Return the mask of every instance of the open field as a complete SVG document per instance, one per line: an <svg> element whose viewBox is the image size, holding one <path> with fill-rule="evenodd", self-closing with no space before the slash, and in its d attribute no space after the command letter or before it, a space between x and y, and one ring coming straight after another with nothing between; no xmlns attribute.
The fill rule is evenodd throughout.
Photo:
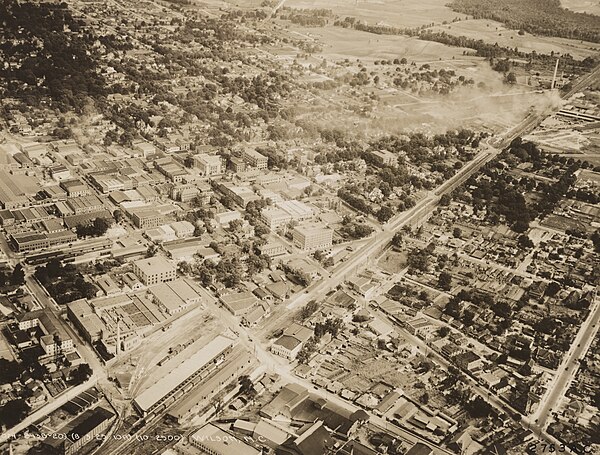
<svg viewBox="0 0 600 455"><path fill-rule="evenodd" d="M561 0L561 5L565 8L575 12L588 13L598 15L600 15L600 2L597 0Z"/></svg>
<svg viewBox="0 0 600 455"><path fill-rule="evenodd" d="M397 273L406 267L407 252L396 252L392 250L388 250L385 254L380 260L378 264L381 269L389 273Z"/></svg>
<svg viewBox="0 0 600 455"><path fill-rule="evenodd" d="M11 349L8 343L5 339L3 335L0 335L0 358L7 359L5 360L13 361L14 357Z"/></svg>
<svg viewBox="0 0 600 455"><path fill-rule="evenodd" d="M574 58L581 59L597 54L600 50L600 45L583 41L537 36L527 33L521 36L518 31L508 29L499 22L483 19L471 19L450 24L431 27L435 31L442 31L455 36L464 36L475 39L480 39L490 43L497 43L501 46L508 47L516 47L520 50L528 53L534 50L538 53L550 54L551 52L563 54L571 54Z"/></svg>
<svg viewBox="0 0 600 455"><path fill-rule="evenodd" d="M378 35L357 30L331 26L319 28L310 28L296 27L292 25L290 28L297 32L317 40L323 44L323 57L336 59L343 58L366 58L370 60L385 58L405 57L411 61L422 63L429 61L447 60L463 58L463 51L468 50L463 48L450 47L434 42L423 41L413 37L386 35Z"/></svg>
<svg viewBox="0 0 600 455"><path fill-rule="evenodd" d="M410 28L437 23L449 22L458 17L465 16L448 9L446 0L423 0L419 1L409 0L355 0L351 1L345 0L286 0L285 5L289 7L300 9L330 9L335 14L342 17L347 16L354 17L372 24L379 24L403 28Z"/></svg>

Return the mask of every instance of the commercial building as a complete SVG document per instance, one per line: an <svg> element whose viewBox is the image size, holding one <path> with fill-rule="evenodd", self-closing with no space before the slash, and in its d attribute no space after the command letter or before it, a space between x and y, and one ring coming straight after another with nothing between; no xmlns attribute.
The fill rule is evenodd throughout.
<svg viewBox="0 0 600 455"><path fill-rule="evenodd" d="M279 339L274 342L271 347L271 352L281 357L291 360L295 359L295 358L300 351L302 347L302 342L298 339L292 336L286 335L282 335Z"/></svg>
<svg viewBox="0 0 600 455"><path fill-rule="evenodd" d="M183 179L188 173L181 165L176 162L170 157L167 157L156 160L154 164L157 170L166 177L173 182L178 183L183 181Z"/></svg>
<svg viewBox="0 0 600 455"><path fill-rule="evenodd" d="M176 276L176 266L165 258L158 256L154 257L141 259L133 262L133 271L144 284L148 286L156 284L175 280Z"/></svg>
<svg viewBox="0 0 600 455"><path fill-rule="evenodd" d="M102 210L104 206L101 200L97 196L93 195L87 195L83 196L69 197L66 202L73 212L76 215L95 212Z"/></svg>
<svg viewBox="0 0 600 455"><path fill-rule="evenodd" d="M116 415L103 407L87 410L56 432L57 437L50 436L42 443L46 453L52 454L71 455L75 454L85 445L105 432Z"/></svg>
<svg viewBox="0 0 600 455"><path fill-rule="evenodd" d="M256 151L251 149L245 149L242 154L242 158L248 165L256 168L260 170L267 169L268 165L268 158Z"/></svg>
<svg viewBox="0 0 600 455"><path fill-rule="evenodd" d="M397 156L393 153L386 150L376 150L371 152L372 157L381 165L386 165L393 166L397 165Z"/></svg>
<svg viewBox="0 0 600 455"><path fill-rule="evenodd" d="M178 366L147 389L136 398L133 403L136 409L143 415L156 411L158 412L171 404L192 388L203 378L205 373L220 362L232 349L234 344L232 339L219 335Z"/></svg>
<svg viewBox="0 0 600 455"><path fill-rule="evenodd" d="M223 172L223 167L222 160L221 156L217 155L211 155L202 153L204 154L198 154L193 157L194 166L198 169L203 176L208 177L221 175Z"/></svg>
<svg viewBox="0 0 600 455"><path fill-rule="evenodd" d="M193 305L200 303L201 299L200 295L191 287L185 279L178 279L168 283L163 283L149 288L149 292L153 297L154 302L168 314L173 315L186 309Z"/></svg>
<svg viewBox="0 0 600 455"><path fill-rule="evenodd" d="M97 314L95 314L91 306L86 299L80 299L67 304L67 316L72 323L76 326L79 332L84 338L90 344L100 339L105 325L103 323Z"/></svg>
<svg viewBox="0 0 600 455"><path fill-rule="evenodd" d="M280 208L272 207L270 208L262 209L260 216L261 221L271 230L273 231L285 226L292 221L292 216L286 211Z"/></svg>
<svg viewBox="0 0 600 455"><path fill-rule="evenodd" d="M301 349L304 343L313 335L313 330L295 323L294 323L285 329L283 335L276 340L271 346L271 351L275 354L290 360L294 359Z"/></svg>
<svg viewBox="0 0 600 455"><path fill-rule="evenodd" d="M293 231L293 239L294 245L301 249L306 251L327 250L331 248L333 240L333 230L328 228L323 225L315 223L309 224L296 226Z"/></svg>
<svg viewBox="0 0 600 455"><path fill-rule="evenodd" d="M258 305L260 301L255 295L248 291L239 293L227 294L220 297L221 302L234 316L240 316L248 312L257 305Z"/></svg>
<svg viewBox="0 0 600 455"><path fill-rule="evenodd" d="M62 164L57 164L50 167L49 170L51 175L54 180L58 182L69 179L72 177L70 170L66 166Z"/></svg>
<svg viewBox="0 0 600 455"><path fill-rule="evenodd" d="M244 186L237 186L230 183L226 182L219 184L218 188L223 194L233 199L233 201L241 207L245 208L249 202L254 201L261 198L255 194L250 187Z"/></svg>
<svg viewBox="0 0 600 455"><path fill-rule="evenodd" d="M29 201L27 196L18 181L18 178L0 170L0 206L4 209L12 209L28 205Z"/></svg>
<svg viewBox="0 0 600 455"><path fill-rule="evenodd" d="M233 156L234 157L231 157L229 161L229 165L232 171L236 173L241 173L245 171L247 166L247 163L241 158Z"/></svg>
<svg viewBox="0 0 600 455"><path fill-rule="evenodd" d="M136 227L143 229L149 229L157 227L165 223L165 218L163 214L155 209L153 206L146 206L142 207L129 209L129 213L131 214L131 218Z"/></svg>
<svg viewBox="0 0 600 455"><path fill-rule="evenodd" d="M281 209L288 213L294 221L300 222L305 221L310 219L314 216L314 212L312 208L306 204L300 201L296 200L285 201L276 203L276 206Z"/></svg>
<svg viewBox="0 0 600 455"><path fill-rule="evenodd" d="M202 192L195 185L188 183L179 183L177 184L173 184L169 192L171 199L176 200L174 201L188 202L192 200Z"/></svg>
<svg viewBox="0 0 600 455"><path fill-rule="evenodd" d="M184 238L193 236L195 229L194 225L188 221L180 221L169 224L173 230L178 238Z"/></svg>
<svg viewBox="0 0 600 455"><path fill-rule="evenodd" d="M69 230L64 230L59 232L45 233L40 233L31 231L23 233L15 233L10 236L12 245L17 252L22 253L27 253L49 248L53 246L61 245L71 243L77 241L77 237L76 234Z"/></svg>
<svg viewBox="0 0 600 455"><path fill-rule="evenodd" d="M185 399L174 406L168 411L169 416L179 422L188 421L195 410L200 410L210 403L212 398L226 387L230 383L237 384L239 377L244 374L248 374L252 366L255 365L254 358L248 350L243 347L238 345L227 351L202 374L196 382L195 386L190 387L189 392L185 394Z"/></svg>
<svg viewBox="0 0 600 455"><path fill-rule="evenodd" d="M211 423L208 423L189 436L189 443L193 446L210 455L259 455L262 453L246 443L242 440Z"/></svg>
<svg viewBox="0 0 600 455"><path fill-rule="evenodd" d="M20 330L26 330L34 327L38 327L42 330L43 334L40 338L40 344L47 355L55 355L61 352L66 353L74 351L74 344L72 339L65 330L62 325L50 311L42 310L37 310L22 314L17 317L18 325Z"/></svg>
<svg viewBox="0 0 600 455"><path fill-rule="evenodd" d="M73 179L71 180L65 180L60 182L60 187L64 189L69 197L73 197L84 196L91 194L91 191L89 187L81 181L77 179Z"/></svg>
<svg viewBox="0 0 600 455"><path fill-rule="evenodd" d="M269 237L267 243L263 245L258 247L259 252L272 258L286 253L286 245L281 241L274 237Z"/></svg>

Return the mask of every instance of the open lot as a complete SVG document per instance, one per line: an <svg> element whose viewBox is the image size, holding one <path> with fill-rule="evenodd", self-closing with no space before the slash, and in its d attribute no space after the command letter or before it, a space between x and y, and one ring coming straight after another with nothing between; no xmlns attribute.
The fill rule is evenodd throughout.
<svg viewBox="0 0 600 455"><path fill-rule="evenodd" d="M452 20L462 16L446 6L447 0L424 0L417 2L406 0L359 0L350 2L346 0L288 0L284 4L289 7L303 9L329 9L339 16L349 16L366 21L371 24L379 23L395 27L405 27L410 28Z"/></svg>
<svg viewBox="0 0 600 455"><path fill-rule="evenodd" d="M517 47L520 51L529 52L535 51L539 53L550 54L551 52L563 54L567 53L578 59L584 59L597 53L600 49L598 44L561 38L537 36L526 33L520 36L517 30L507 29L503 24L491 20L479 19L471 19L450 24L431 27L435 31L442 31L455 36L464 36L475 39L481 39L490 43L497 43L501 46L508 47Z"/></svg>
<svg viewBox="0 0 600 455"><path fill-rule="evenodd" d="M571 10L577 12L582 12L598 15L600 15L600 3L596 0L560 0L563 7Z"/></svg>
<svg viewBox="0 0 600 455"><path fill-rule="evenodd" d="M555 102L555 96L538 93L529 86L508 86L502 82L502 74L491 70L487 61L481 58L463 55L467 49L450 47L405 36L379 35L331 26L316 28L303 27L282 21L286 33L296 39L301 36L320 44L322 50L298 61L308 70L299 79L306 83L318 78L337 78L345 74L355 74L364 68L371 74L380 76L380 83L348 90L340 89L322 90L307 103L303 102L297 109L299 116L344 130L351 128L354 132L368 135L376 131L397 134L408 130L429 131L449 128L468 127L496 132L504 130L526 115L533 105L542 109ZM472 79L474 85L455 88L447 95L404 89L391 83L398 71L416 71L423 65L438 70L449 70L467 79ZM292 49L283 47L265 47L264 51L276 56L283 63L291 63L297 56ZM394 65L378 65L378 60L392 60L406 58L409 64L398 68ZM310 70L309 65L317 69L325 60L328 70Z"/></svg>
<svg viewBox="0 0 600 455"><path fill-rule="evenodd" d="M6 360L10 361L14 360L14 357L9 345L2 334L0 334L0 358L6 359Z"/></svg>
<svg viewBox="0 0 600 455"><path fill-rule="evenodd" d="M379 260L378 266L383 270L390 273L397 273L406 267L407 261L406 263L407 253L405 252L397 252L392 250L388 250L383 257Z"/></svg>

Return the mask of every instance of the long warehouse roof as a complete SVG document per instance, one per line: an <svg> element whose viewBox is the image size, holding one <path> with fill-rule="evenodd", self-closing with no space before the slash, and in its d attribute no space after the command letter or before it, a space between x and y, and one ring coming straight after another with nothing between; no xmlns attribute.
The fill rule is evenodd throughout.
<svg viewBox="0 0 600 455"><path fill-rule="evenodd" d="M220 335L198 351L188 359L183 362L169 374L163 377L134 399L140 409L145 412L152 408L153 406L171 393L174 389L185 381L229 347L233 345L233 340L224 336Z"/></svg>

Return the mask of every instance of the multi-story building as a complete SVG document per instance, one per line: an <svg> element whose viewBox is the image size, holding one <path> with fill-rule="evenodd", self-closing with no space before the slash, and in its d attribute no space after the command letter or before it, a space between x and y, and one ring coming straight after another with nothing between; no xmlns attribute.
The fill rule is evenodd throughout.
<svg viewBox="0 0 600 455"><path fill-rule="evenodd" d="M47 355L56 355L61 352L68 353L74 351L74 344L72 339L54 315L48 311L42 310L33 311L25 313L17 317L18 325L20 330L27 330L37 326L42 330L43 334L40 338L40 344Z"/></svg>
<svg viewBox="0 0 600 455"><path fill-rule="evenodd" d="M293 231L293 239L294 245L301 249L306 251L327 250L331 248L333 240L333 230L317 223L312 223L310 224L300 225L295 227Z"/></svg>
<svg viewBox="0 0 600 455"><path fill-rule="evenodd" d="M270 238L267 243L258 247L260 254L266 255L270 257L275 257L286 253L286 248L284 243L274 238Z"/></svg>
<svg viewBox="0 0 600 455"><path fill-rule="evenodd" d="M189 183L178 183L180 184L175 184L171 187L169 193L172 200L183 202L188 202L192 200L200 194L200 190L194 185Z"/></svg>
<svg viewBox="0 0 600 455"><path fill-rule="evenodd" d="M170 157L166 157L157 160L154 162L155 168L160 172L166 177L173 182L178 183L183 181L183 179L188 173L181 165L176 162Z"/></svg>
<svg viewBox="0 0 600 455"><path fill-rule="evenodd" d="M397 165L397 156L391 152L384 150L376 150L371 152L372 157L381 165L386 165L393 166Z"/></svg>
<svg viewBox="0 0 600 455"><path fill-rule="evenodd" d="M240 173L245 171L247 166L247 163L242 158L236 157L235 156L230 158L229 163L231 170L236 173Z"/></svg>
<svg viewBox="0 0 600 455"><path fill-rule="evenodd" d="M176 277L176 266L165 258L158 256L155 257L143 259L133 262L133 271L140 279L144 284L148 286L164 282L174 281Z"/></svg>
<svg viewBox="0 0 600 455"><path fill-rule="evenodd" d="M237 186L230 183L226 182L219 184L218 189L224 194L232 198L235 203L244 208L249 202L254 201L261 198L255 194L250 187L246 186Z"/></svg>
<svg viewBox="0 0 600 455"><path fill-rule="evenodd" d="M285 226L292 221L292 216L286 211L280 208L271 207L262 210L260 216L261 221L271 230L275 230L281 227Z"/></svg>
<svg viewBox="0 0 600 455"><path fill-rule="evenodd" d="M75 242L77 240L77 236L74 232L67 230L51 233L23 232L25 233L15 233L10 236L14 249L20 253L26 253L43 249L53 246Z"/></svg>
<svg viewBox="0 0 600 455"><path fill-rule="evenodd" d="M91 194L91 191L89 187L81 181L77 179L73 179L71 180L64 180L60 182L60 187L64 189L69 197L73 197L84 196Z"/></svg>
<svg viewBox="0 0 600 455"><path fill-rule="evenodd" d="M67 199L66 203L72 210L74 214L80 214L96 212L102 210L104 207L102 202L97 196L93 195L87 195L83 196L71 197Z"/></svg>
<svg viewBox="0 0 600 455"><path fill-rule="evenodd" d="M205 453L212 455L231 455L235 453L237 455L260 455L261 452L247 444L241 439L233 435L210 423L208 423L189 436L189 444Z"/></svg>
<svg viewBox="0 0 600 455"><path fill-rule="evenodd" d="M267 169L268 165L268 158L256 151L251 149L245 149L242 154L242 157L246 163L250 166L254 167L261 170L263 169Z"/></svg>
<svg viewBox="0 0 600 455"><path fill-rule="evenodd" d="M304 344L313 334L312 330L299 324L293 323L287 328L285 330L282 336L277 339L271 346L271 351L275 354L289 360L293 360L299 352Z"/></svg>
<svg viewBox="0 0 600 455"><path fill-rule="evenodd" d="M105 432L114 418L114 413L101 406L96 408L87 410L63 427L56 433L57 437L50 436L42 443L47 453L56 454L73 455L79 452L80 449L94 439Z"/></svg>
<svg viewBox="0 0 600 455"><path fill-rule="evenodd" d="M221 156L217 155L204 154L195 155L193 159L195 167L198 168L201 174L206 177L215 176L221 175L223 173L222 164L222 160Z"/></svg>
<svg viewBox="0 0 600 455"><path fill-rule="evenodd" d="M289 200L287 201L277 202L276 205L278 208L283 210L289 214L294 221L299 222L305 221L311 219L314 215L313 208L306 204L301 201L295 200Z"/></svg>
<svg viewBox="0 0 600 455"><path fill-rule="evenodd" d="M163 214L157 211L154 207L150 206L145 206L147 207L142 207L131 209L130 212L132 220L136 227L143 229L149 229L157 227L165 223L165 218Z"/></svg>

